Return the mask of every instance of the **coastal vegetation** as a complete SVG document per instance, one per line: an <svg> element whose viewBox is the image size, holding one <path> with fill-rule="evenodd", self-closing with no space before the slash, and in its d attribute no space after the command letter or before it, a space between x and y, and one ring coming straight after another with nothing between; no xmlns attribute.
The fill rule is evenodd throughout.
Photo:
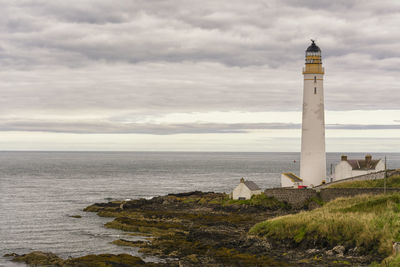
<svg viewBox="0 0 400 267"><path fill-rule="evenodd" d="M287 209L291 207L286 203L282 202L272 197L270 197L264 194L260 194L258 195L254 195L250 198L252 199L240 200L234 200L228 197L225 197L221 203L218 203L224 206L235 205L247 205L251 206L262 207L270 209L281 209L279 208Z"/></svg>
<svg viewBox="0 0 400 267"><path fill-rule="evenodd" d="M86 208L85 211L97 212L98 216L115 217L112 221L106 223L105 227L122 230L136 236L145 235L144 240L129 240L129 238L119 239L111 242L116 245L139 248L139 252L167 259L177 259L186 266L200 266L198 264L218 266L308 266L312 264L322 266L340 266L344 264L362 263L366 260L361 257L354 257L350 260L334 255L319 256L312 252L305 254L303 250L298 250L281 246L273 246L263 238L248 235L249 229L257 223L279 216L299 212L287 204L264 194L256 195L248 200L232 200L227 194L217 193L190 192L179 194L172 194L147 200L138 200L95 204Z"/></svg>
<svg viewBox="0 0 400 267"><path fill-rule="evenodd" d="M376 180L355 181L351 181L334 184L328 187L331 188L383 188L385 184L385 179L374 179ZM386 179L386 187L389 188L400 188L400 176L398 175L396 176L392 176Z"/></svg>
<svg viewBox="0 0 400 267"><path fill-rule="evenodd" d="M327 203L323 207L308 211L304 211L299 213L273 218L257 224L250 229L249 233L256 236L262 237L275 242L283 241L288 243L292 246L303 247L328 247L333 248L339 245L343 247L343 252L353 252L357 250L358 254L367 255L372 259L376 259L380 260L391 255L393 242L400 241L400 194L388 194L384 195L361 195L350 198L340 198ZM398 258L391 258L391 260L398 260Z"/></svg>
<svg viewBox="0 0 400 267"><path fill-rule="evenodd" d="M239 207L248 206L275 210L283 208L289 208L289 206L285 203L277 200L276 198L270 197L264 194L254 195L249 199L234 200L227 194L222 193L218 194L200 195L194 194L187 196L175 196L175 199L184 203L195 203L204 205L215 206L224 206L222 207L237 206ZM174 197L173 194L169 196Z"/></svg>
<svg viewBox="0 0 400 267"><path fill-rule="evenodd" d="M125 247L141 254L159 258L158 262L144 262L138 257L128 257L124 254L116 255L90 255L83 257L65 260L59 258L55 255L38 252L22 255L13 255L15 260L43 266L51 262L59 264L54 266L66 266L74 262L80 266L114 266L99 264L103 261L107 264L111 262L116 266L130 266L130 261L137 261L134 266L324 266L364 265L371 263L373 257L379 253L389 255L389 244L386 240L397 240L397 236L390 232L397 228L397 218L393 217L400 202L400 195L365 203L360 199L351 205L342 199L333 206L324 203L317 197L309 201L323 206L308 213L292 207L285 203L264 194L254 196L248 200L231 200L228 194L196 191L179 194L171 194L150 199L141 199L125 201L111 201L107 203L96 203L84 209L88 212L96 212L99 216L113 218L104 227L125 231L121 238L114 240L112 244ZM386 205L391 208L390 213L381 212L383 222L375 222L379 216L367 214L376 213ZM382 226L389 218L394 226ZM364 214L358 221L354 218L356 213ZM342 248L333 247L338 244L344 244Z"/></svg>
<svg viewBox="0 0 400 267"><path fill-rule="evenodd" d="M96 211L99 216L116 217L113 221L106 223L105 227L122 230L134 235L142 234L148 236L146 241L134 241L123 239L114 240L112 243L116 245L139 248L139 252L168 259L176 258L188 265L205 264L220 266L224 265L261 266L287 266L287 264L274 259L266 253L266 247L255 240L247 240L246 234L249 228L256 223L278 214L288 214L287 205L275 199L264 195L256 196L249 200L230 200L228 195L220 193L212 193L193 192L180 194L171 194L167 196L154 198L150 200L137 200L125 202L112 202L105 204L97 204L87 207L85 211ZM248 249L242 249L245 243ZM147 234L152 234L150 239Z"/></svg>

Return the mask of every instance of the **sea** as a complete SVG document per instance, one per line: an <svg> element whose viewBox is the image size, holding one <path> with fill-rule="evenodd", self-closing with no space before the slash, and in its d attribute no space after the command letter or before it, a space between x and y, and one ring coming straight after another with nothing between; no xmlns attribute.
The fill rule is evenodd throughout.
<svg viewBox="0 0 400 267"><path fill-rule="evenodd" d="M102 218L93 213L82 211L86 207L94 203L128 199L146 198L173 193L193 191L197 190L230 193L242 177L254 181L263 189L280 186L280 173L289 171L299 174L300 153L192 152L0 152L0 266L26 266L22 264L17 264L2 256L8 253L24 254L37 250L54 253L64 258L83 256L89 254L112 253L127 253L141 257L136 249L117 246L109 242L121 238L133 240L142 238L129 236L118 230L106 229L103 225L113 218ZM388 153L386 154L373 154L373 158L387 158L388 168L400 168L400 153ZM340 153L327 153L327 175L333 165L340 161ZM366 153L347 153L349 158L363 158ZM145 261L157 261L157 258L145 257ZM69 217L80 214L81 218Z"/></svg>

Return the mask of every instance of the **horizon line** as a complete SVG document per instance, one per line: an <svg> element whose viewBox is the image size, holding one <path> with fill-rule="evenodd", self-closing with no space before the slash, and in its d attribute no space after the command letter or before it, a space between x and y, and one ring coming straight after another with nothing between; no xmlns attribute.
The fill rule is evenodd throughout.
<svg viewBox="0 0 400 267"><path fill-rule="evenodd" d="M141 153L149 153L153 152L162 153L162 152L167 153L189 153L187 152L194 153L301 153L301 151L224 151L220 150L212 151L203 150L205 151L197 150L0 150L0 153L5 152L104 152L109 152L114 153L116 152L121 153L125 152L126 153L130 153L134 152ZM382 152L360 151L347 151L343 152L339 151L328 151L325 153L344 153L342 154L351 153L365 153L388 154L396 154L400 153L400 152Z"/></svg>

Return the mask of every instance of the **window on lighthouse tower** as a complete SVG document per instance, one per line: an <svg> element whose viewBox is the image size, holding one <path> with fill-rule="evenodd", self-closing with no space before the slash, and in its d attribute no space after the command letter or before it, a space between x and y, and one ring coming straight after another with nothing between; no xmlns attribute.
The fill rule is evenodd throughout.
<svg viewBox="0 0 400 267"><path fill-rule="evenodd" d="M317 89L318 88L314 87L314 94L317 94Z"/></svg>

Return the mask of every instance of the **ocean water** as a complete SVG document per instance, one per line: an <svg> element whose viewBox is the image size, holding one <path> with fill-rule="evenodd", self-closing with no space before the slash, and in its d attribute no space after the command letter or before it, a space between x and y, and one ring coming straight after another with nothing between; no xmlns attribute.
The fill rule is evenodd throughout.
<svg viewBox="0 0 400 267"><path fill-rule="evenodd" d="M64 258L103 253L127 253L138 255L137 250L117 246L109 243L118 238L134 240L141 238L128 236L117 230L103 228L103 224L113 219L99 217L92 213L83 212L82 209L95 202L105 202L111 199L146 198L171 193L191 191L195 190L221 192L231 192L242 177L252 180L262 188L279 186L281 172L289 171L299 173L299 153L233 153L211 152L0 152L0 256L12 252L20 254L38 250L52 252ZM400 154L386 154L389 168L400 168ZM340 153L327 153L327 174L331 165L340 161ZM5 257L0 257L0 266L25 266L8 261ZM348 158L362 158L365 153L350 153ZM373 154L374 158L379 157L383 158L385 154ZM69 215L82 215L80 219L69 217ZM150 261L156 258L144 258Z"/></svg>

